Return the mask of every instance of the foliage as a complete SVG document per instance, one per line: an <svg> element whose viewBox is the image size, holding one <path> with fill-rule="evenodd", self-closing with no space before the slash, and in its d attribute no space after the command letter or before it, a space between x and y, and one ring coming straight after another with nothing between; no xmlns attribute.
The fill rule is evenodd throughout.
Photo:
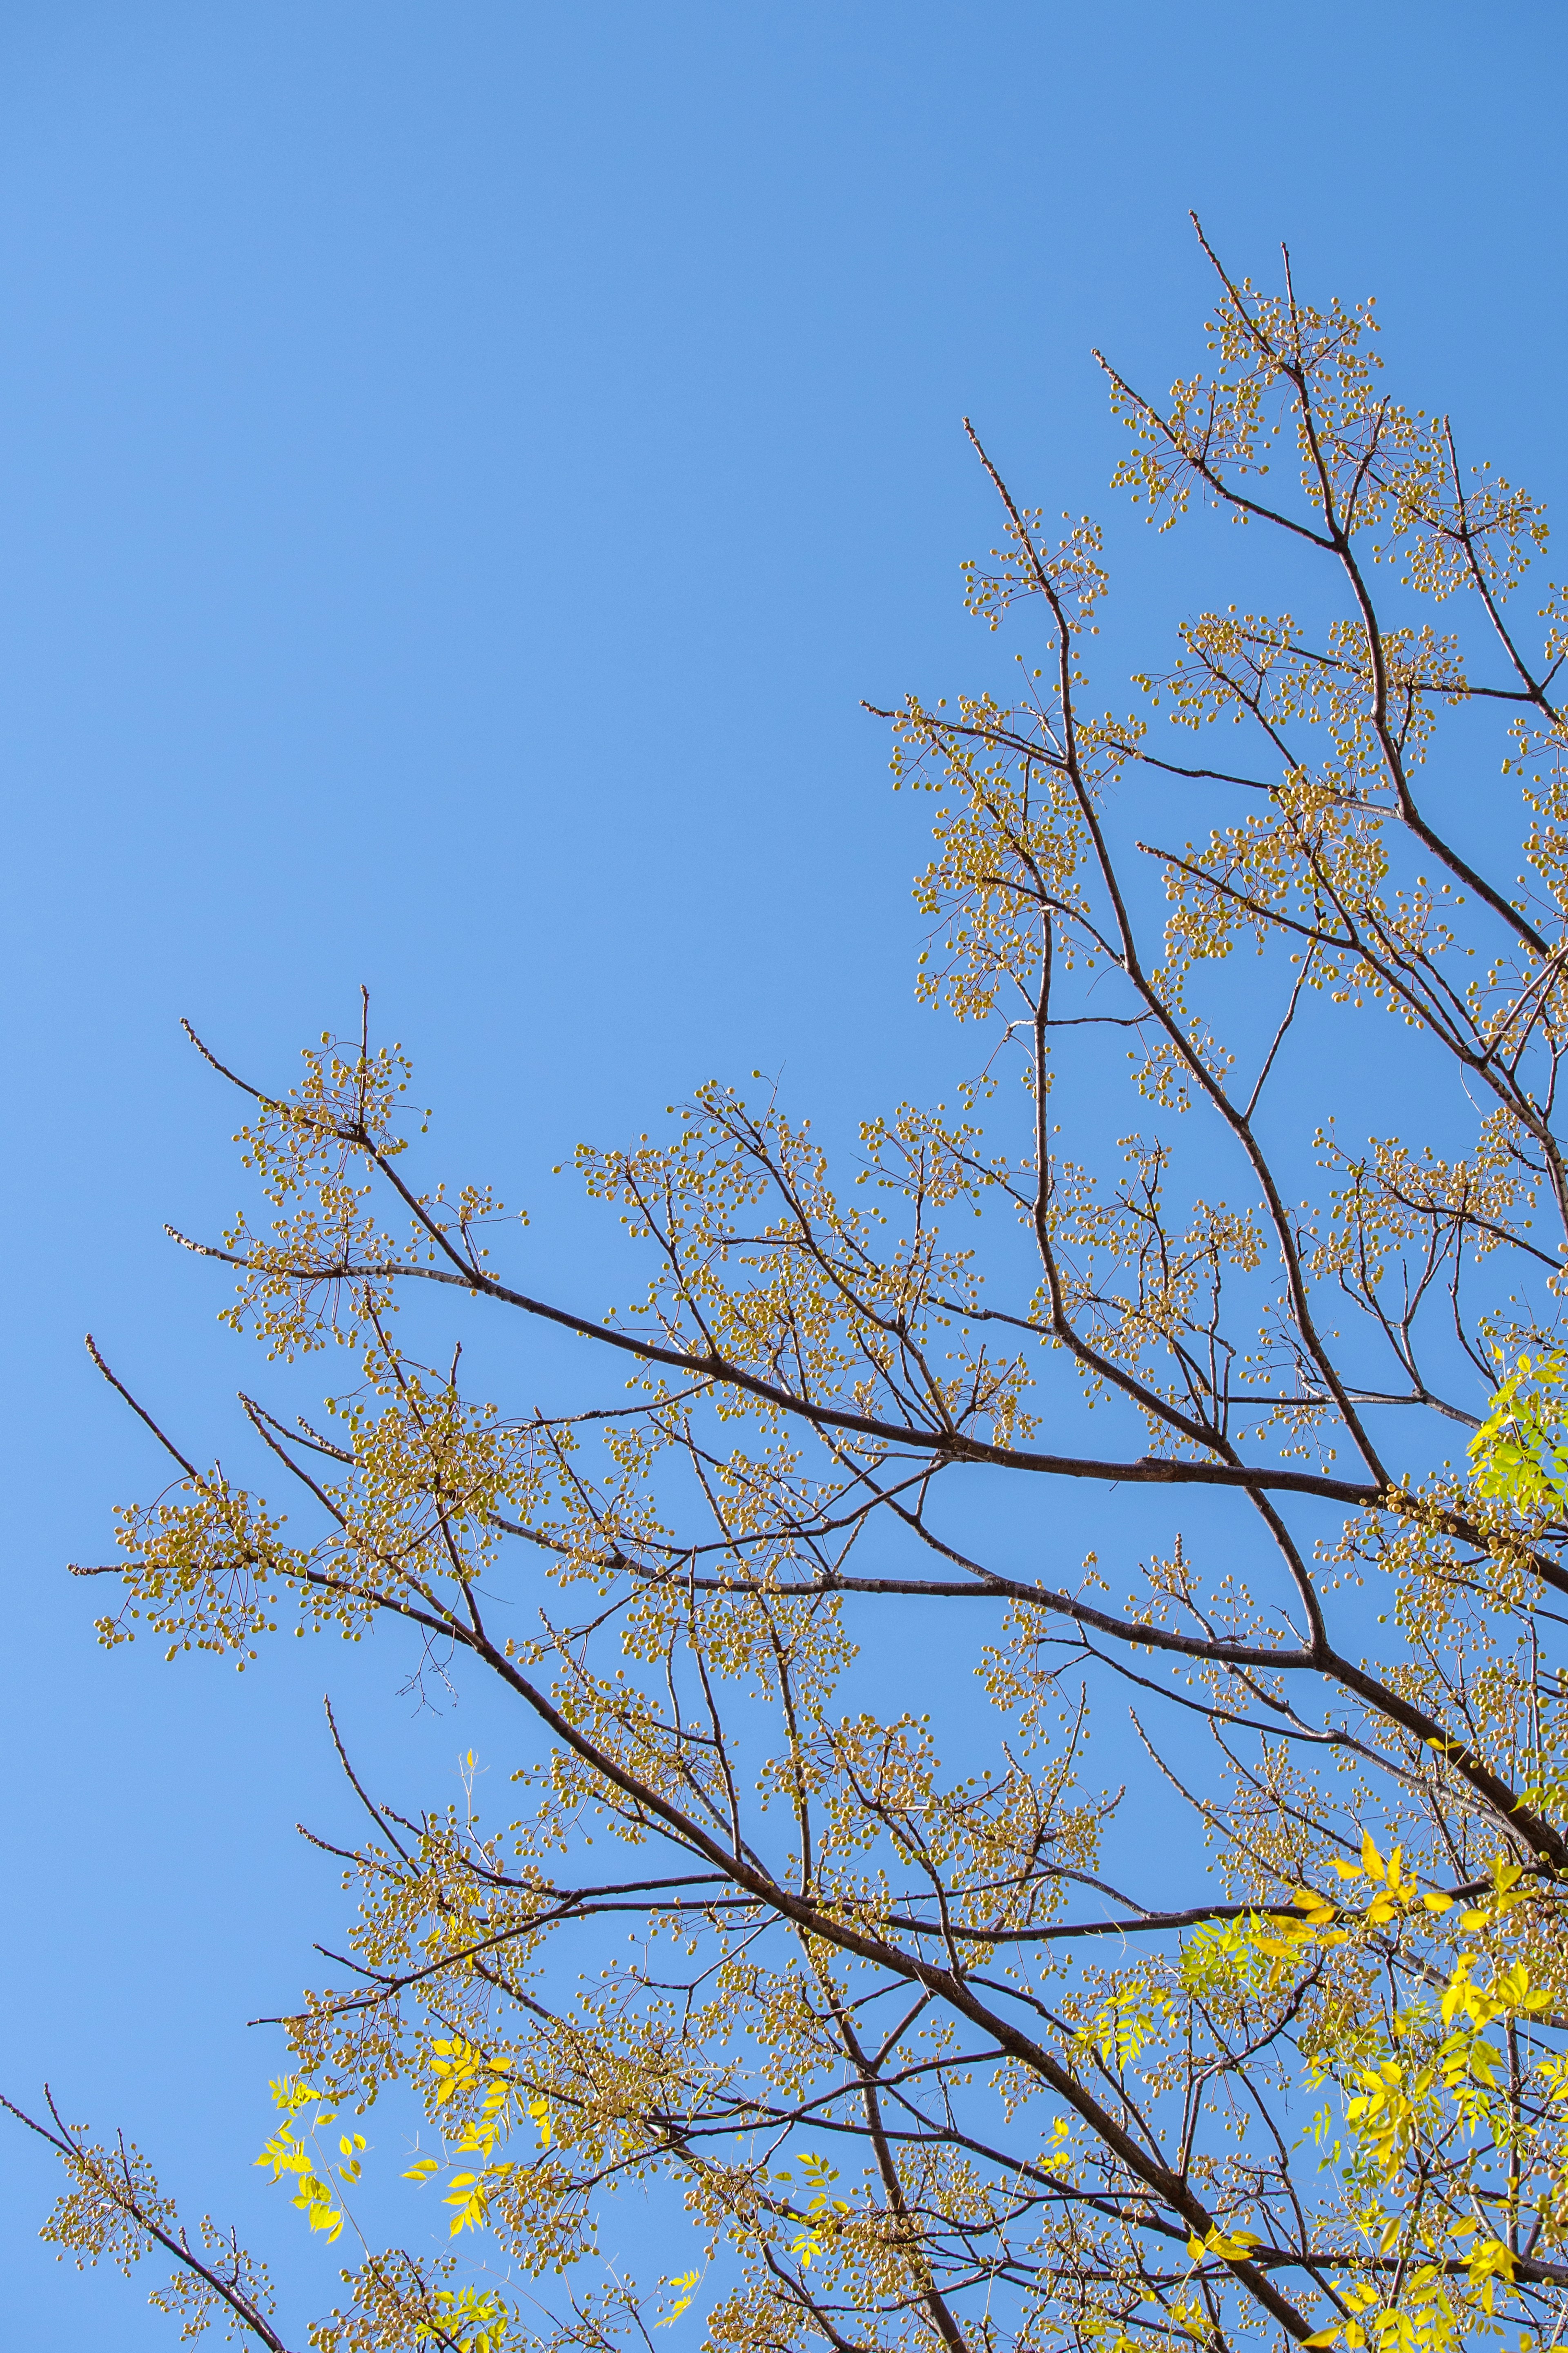
<svg viewBox="0 0 1568 2353"><path fill-rule="evenodd" d="M1554 1122L1568 1024L1568 725L1554 697L1568 607L1548 588L1532 644L1510 601L1546 543L1540 506L1383 390L1373 313L1231 280L1220 268L1206 364L1158 405L1107 371L1131 446L1117 479L1163 531L1203 502L1274 534L1307 616L1237 605L1195 616L1123 716L1092 706L1089 664L1106 576L1099 530L1022 510L976 440L1005 514L1004 545L965 575L981 618L1035 630L1014 702L989 691L893 711L897 785L929 797L935 850L916 888L931 927L917 986L980 1039L982 1069L951 1108L906 1104L866 1121L845 1170L781 1103L705 1085L664 1134L578 1158L647 1270L633 1306L601 1319L526 1289L488 1188L425 1189L398 1052L325 1038L291 1092L250 1088L241 1146L268 1208L202 1251L237 1275L228 1321L289 1362L333 1345L347 1375L315 1420L247 1401L249 1430L295 1486L303 1523L176 1450L174 1484L121 1521L123 1605L100 1630L247 1661L276 1629L402 1629L431 1669L488 1679L516 1709L516 1820L463 1806L402 1813L350 1777L366 1827L342 1861L358 1905L343 1976L303 1998L263 2164L321 2243L353 2251L316 2348L620 2348L684 2329L718 2353L940 2346L953 2353L1296 2343L1442 2353L1477 2342L1562 2343L1568 2318L1568 1691L1557 1660L1568 1579L1568 1171ZM135 2150L94 2144L49 2110L70 2184L47 2233L83 2260L171 2255L167 2309L279 2346L263 2274L210 2223L192 2242ZM629 1382L619 1401L543 1412L487 1402L401 1340L396 1308L414 1303L574 1334ZM645 2291L601 2247L614 2193L637 2190L682 2269ZM1344 1141L1362 1082L1414 1104L1419 1133ZM400 2167L344 2116L420 2112L421 2150ZM423 2219L383 2250L366 2199L401 2173ZM1062 1565L1065 1493L1096 1498L1097 1554ZM1139 1106L1107 1146L1108 1046L1125 1053ZM1106 1722L1135 1798L1091 1776L1091 1732ZM891 1705L885 1661L919 1635Z"/></svg>

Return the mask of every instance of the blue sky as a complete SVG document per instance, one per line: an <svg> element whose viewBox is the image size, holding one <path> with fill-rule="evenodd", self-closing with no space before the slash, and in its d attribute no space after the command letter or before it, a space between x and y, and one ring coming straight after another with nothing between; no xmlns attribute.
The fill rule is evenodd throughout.
<svg viewBox="0 0 1568 2353"><path fill-rule="evenodd" d="M1109 513L1115 444L1090 345L1158 387L1195 361L1205 285L1185 217L1191 205L1239 267L1264 269L1282 236L1313 290L1378 293L1397 379L1550 498L1561 488L1566 19L1551 5L1068 5L1065 1L373 4L0 5L0 750L8 846L0 943L8 1103L7 1585L0 2085L29 2097L47 2072L70 2113L127 2123L193 2200L248 2216L270 2046L244 2027L310 1978L332 1884L288 1832L338 1805L318 1712L324 1682L359 1707L371 1752L438 1789L468 1737L459 1720L395 1701L393 1666L294 1649L247 1678L93 1649L93 1595L61 1567L108 1555L111 1504L155 1483L143 1443L82 1358L85 1328L201 1450L219 1446L241 1364L210 1278L162 1239L162 1220L211 1232L237 1200L229 1108L179 1037L183 1013L258 1077L285 1074L300 1043L350 1018L362 980L439 1109L443 1162L533 1209L542 1276L601 1304L610 1263L550 1168L581 1137L634 1133L700 1078L767 1070L832 1121L931 1084L947 1050L910 998L918 825L886 792L885 741L858 702L963 685L988 656L959 606L957 564L994 534L958 420L969 412L1029 500ZM34 2236L55 2176L16 2137L0 2138L0 2227L12 2323L37 2350L167 2341L134 2289L61 2276ZM1178 552L1120 522L1113 654L1163 621L1181 586Z"/></svg>

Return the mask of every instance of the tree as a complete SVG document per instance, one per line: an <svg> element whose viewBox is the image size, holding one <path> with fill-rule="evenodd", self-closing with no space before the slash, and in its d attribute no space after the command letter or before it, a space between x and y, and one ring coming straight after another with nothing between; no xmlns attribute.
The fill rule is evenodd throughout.
<svg viewBox="0 0 1568 2353"><path fill-rule="evenodd" d="M228 1320L286 1359L340 1344L355 1380L313 1423L245 1407L314 1532L178 1451L173 1488L122 1520L124 1607L100 1630L247 1660L286 1616L353 1637L384 1620L491 1679L517 1707L521 1820L395 1812L348 1768L365 1811L351 1971L288 2021L293 2061L264 2158L314 2232L349 2248L367 2147L344 2113L417 2098L445 2254L359 2243L315 2348L626 2347L677 2322L721 2353L883 2347L1450 2346L1504 2333L1555 2345L1568 2318L1568 1722L1564 1719L1568 1174L1555 1121L1568 1027L1568 727L1553 685L1568 646L1568 603L1553 591L1527 631L1510 598L1546 541L1541 508L1382 389L1371 311L1299 301L1287 260L1281 293L1217 272L1208 366L1156 404L1106 368L1131 446L1116 479L1163 530L1197 500L1275 535L1313 616L1203 611L1123 716L1089 701L1100 533L1021 507L973 433L1005 520L1001 548L968 572L971 609L1033 631L1020 690L892 711L897 782L930 795L936 853L916 887L932 932L918 985L981 1041L959 1113L906 1106L864 1124L847 1184L783 1107L705 1086L666 1137L579 1157L589 1192L618 1208L649 1270L636 1310L610 1320L535 1297L495 1262L492 1194L427 1187L397 1050L325 1039L291 1092L263 1092L201 1050L247 1100L244 1150L270 1212L200 1250L238 1275ZM171 2310L280 2347L264 2274L214 2224L187 2237L141 2155L49 2112L36 2117L71 2176L47 2233L79 2255L172 2253ZM398 1302L437 1296L455 1312L575 1333L627 1387L591 1411L488 1404L398 1339ZM651 2290L591 2263L604 2197L634 2181L707 2253ZM1419 1072L1426 1133L1348 1145L1305 1090L1354 1066ZM866 1705L857 1659L895 1611L939 1649L941 1673L907 1711ZM1126 1050L1138 1131L1110 1155L1094 1141L1073 1071ZM1047 1503L1059 1481L1105 1490L1103 1566L1063 1567ZM1139 1725L1133 1806L1089 1778L1089 1699ZM1169 1534L1134 1572L1127 1497L1166 1511ZM990 1713L958 1704L945 1765L932 1715L974 1673ZM1155 1859L1139 1821L1187 1822ZM1519 791L1523 849L1496 860Z"/></svg>

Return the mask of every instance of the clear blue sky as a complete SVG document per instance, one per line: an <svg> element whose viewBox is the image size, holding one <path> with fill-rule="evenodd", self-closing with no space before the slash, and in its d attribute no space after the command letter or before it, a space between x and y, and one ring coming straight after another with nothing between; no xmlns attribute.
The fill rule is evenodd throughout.
<svg viewBox="0 0 1568 2353"><path fill-rule="evenodd" d="M1562 490L1567 16L1544 0L1330 0L1320 7L1067 0L6 0L0 6L0 683L8 1231L0 2086L30 2097L48 2072L70 2113L132 2128L191 2200L249 2218L270 2043L244 2027L323 1969L308 1947L333 1919L332 1882L287 1834L339 1806L317 1711L329 1679L386 1766L444 1788L465 1726L391 1698L394 1667L298 1646L250 1676L98 1652L67 1559L107 1557L110 1504L156 1482L144 1444L84 1365L87 1326L200 1450L223 1443L225 1399L255 1368L214 1325L214 1282L160 1238L162 1219L212 1231L238 1198L227 1105L179 1040L183 1012L260 1076L351 1011L360 981L416 1054L449 1166L540 1208L541 1276L605 1296L595 1247L545 1172L582 1135L621 1136L705 1075L784 1069L790 1099L839 1113L922 1086L936 1050L909 990L918 838L858 700L963 685L981 648L957 605L957 562L990 543L993 519L958 426L970 411L1031 501L1108 512L1113 444L1090 344L1160 387L1193 361L1205 287L1185 220L1193 205L1238 266L1264 269L1282 236L1312 289L1379 293L1398 379L1549 497ZM5 2335L37 2353L173 2342L135 2289L63 2276L33 2238L56 2176L17 2136L0 2136ZM1152 584L1118 587L1118 630L1159 607L1173 577L1165 543L1121 536Z"/></svg>

